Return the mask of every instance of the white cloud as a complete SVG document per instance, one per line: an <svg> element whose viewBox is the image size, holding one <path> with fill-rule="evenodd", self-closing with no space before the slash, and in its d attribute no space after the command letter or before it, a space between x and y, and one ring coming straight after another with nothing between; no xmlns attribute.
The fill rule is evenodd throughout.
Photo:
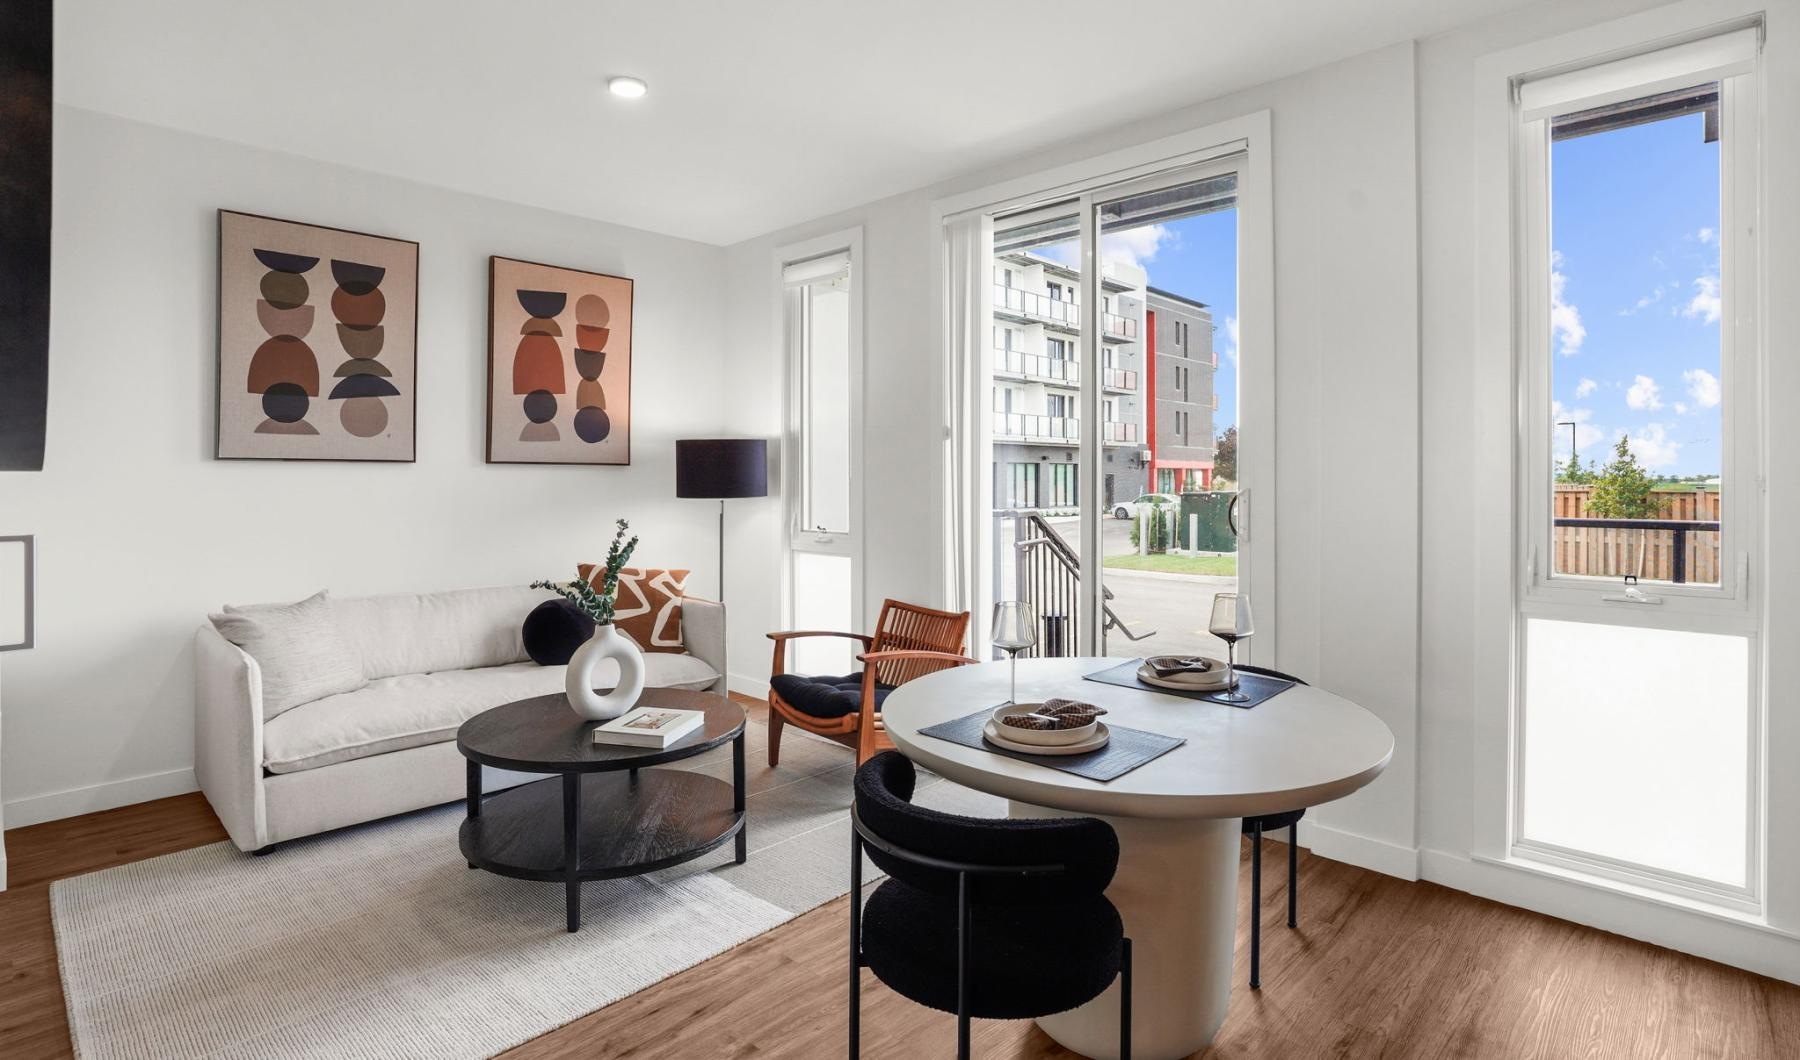
<svg viewBox="0 0 1800 1060"><path fill-rule="evenodd" d="M1690 318L1699 318L1705 324L1717 323L1720 319L1722 303L1720 295L1719 277L1713 275L1703 275L1694 281L1695 293L1686 305L1680 308L1680 315Z"/></svg>
<svg viewBox="0 0 1800 1060"><path fill-rule="evenodd" d="M1716 239L1716 231L1710 227L1701 227L1696 234L1696 238L1703 244L1710 244Z"/></svg>
<svg viewBox="0 0 1800 1060"><path fill-rule="evenodd" d="M1628 438L1631 450L1643 466L1651 471L1672 466L1678 461L1681 444L1669 438L1665 425L1660 423L1649 423L1635 431L1620 432Z"/></svg>
<svg viewBox="0 0 1800 1060"><path fill-rule="evenodd" d="M1578 353L1586 335L1586 330L1581 321L1579 310L1564 300L1566 277L1560 268L1563 259L1560 252L1552 252L1551 291L1551 323L1560 354L1564 356L1572 356Z"/></svg>
<svg viewBox="0 0 1800 1060"><path fill-rule="evenodd" d="M1226 317L1225 330L1226 345L1220 353L1234 366L1238 365L1239 358L1239 320L1234 314Z"/></svg>
<svg viewBox="0 0 1800 1060"><path fill-rule="evenodd" d="M1679 415L1686 415L1689 410L1688 404L1678 401L1673 403L1672 408Z"/></svg>
<svg viewBox="0 0 1800 1060"><path fill-rule="evenodd" d="M1573 395L1578 399L1586 398L1598 389L1599 384L1591 378L1584 377L1579 380Z"/></svg>
<svg viewBox="0 0 1800 1060"><path fill-rule="evenodd" d="M1154 259L1163 241L1175 238L1177 233L1163 224L1154 224L1103 234L1101 249L1103 261L1110 264L1123 264L1141 266Z"/></svg>
<svg viewBox="0 0 1800 1060"><path fill-rule="evenodd" d="M1682 378L1686 384L1688 393L1699 408L1713 408L1721 403L1721 389L1719 379L1705 369L1697 369L1682 372Z"/></svg>
<svg viewBox="0 0 1800 1060"><path fill-rule="evenodd" d="M1641 297L1631 306L1619 311L1620 315L1632 315L1662 300L1668 289L1667 285L1660 284L1649 294Z"/></svg>
<svg viewBox="0 0 1800 1060"><path fill-rule="evenodd" d="M1626 403L1630 408L1638 410L1656 410L1662 407L1659 387L1652 377L1636 374L1633 384L1626 392Z"/></svg>

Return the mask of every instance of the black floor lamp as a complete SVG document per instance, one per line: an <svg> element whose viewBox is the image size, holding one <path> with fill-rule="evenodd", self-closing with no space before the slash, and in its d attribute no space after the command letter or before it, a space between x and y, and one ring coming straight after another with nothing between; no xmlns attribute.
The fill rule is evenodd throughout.
<svg viewBox="0 0 1800 1060"><path fill-rule="evenodd" d="M767 444L765 439L685 439L676 441L677 480L676 493L679 498L714 499L719 500L719 600L725 601L724 537L725 499L767 497ZM728 673L722 676L728 693Z"/></svg>

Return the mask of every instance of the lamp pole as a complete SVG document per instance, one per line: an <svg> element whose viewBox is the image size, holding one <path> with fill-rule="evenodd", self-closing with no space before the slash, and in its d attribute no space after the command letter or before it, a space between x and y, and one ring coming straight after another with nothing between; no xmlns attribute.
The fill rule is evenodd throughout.
<svg viewBox="0 0 1800 1060"><path fill-rule="evenodd" d="M1569 428L1571 437L1571 470L1578 469L1577 425L1575 421L1559 421L1557 426L1561 427L1565 426Z"/></svg>

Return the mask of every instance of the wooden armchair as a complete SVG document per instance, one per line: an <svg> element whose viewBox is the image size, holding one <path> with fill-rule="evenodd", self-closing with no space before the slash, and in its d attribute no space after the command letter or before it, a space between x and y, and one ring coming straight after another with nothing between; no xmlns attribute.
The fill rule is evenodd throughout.
<svg viewBox="0 0 1800 1060"><path fill-rule="evenodd" d="M970 614L940 611L888 599L882 607L874 636L834 631L792 631L767 634L774 643L771 681L768 750L769 766L778 766L781 734L787 723L844 744L856 751L858 765L893 745L886 735L880 718L880 701L893 688L915 678L947 668L977 662L963 654ZM865 649L855 657L864 665L861 674L832 678L810 678L786 673L786 645L793 639L825 636L858 640Z"/></svg>

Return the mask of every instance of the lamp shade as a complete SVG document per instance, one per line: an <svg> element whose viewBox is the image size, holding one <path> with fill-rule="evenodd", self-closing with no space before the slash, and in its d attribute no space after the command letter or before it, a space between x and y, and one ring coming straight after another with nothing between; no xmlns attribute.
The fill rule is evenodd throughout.
<svg viewBox="0 0 1800 1060"><path fill-rule="evenodd" d="M722 499L767 496L767 444L765 439L685 439L676 441L676 495L683 498Z"/></svg>

